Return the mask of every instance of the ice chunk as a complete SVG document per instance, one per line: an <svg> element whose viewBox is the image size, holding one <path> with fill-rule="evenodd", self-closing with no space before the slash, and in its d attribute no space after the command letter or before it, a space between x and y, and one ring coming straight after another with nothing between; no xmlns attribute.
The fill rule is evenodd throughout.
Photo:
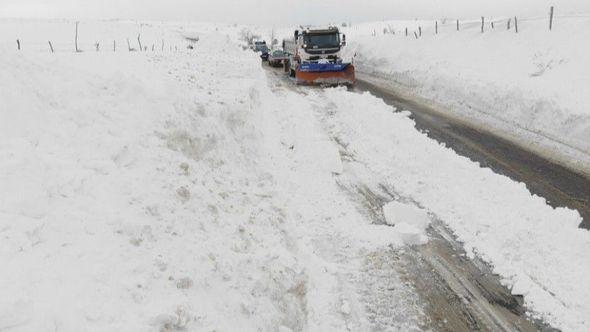
<svg viewBox="0 0 590 332"><path fill-rule="evenodd" d="M404 242L409 245L420 244L427 242L427 238L425 231L431 222L427 211L414 205L394 201L384 206L383 211L387 225L395 226L394 228Z"/></svg>

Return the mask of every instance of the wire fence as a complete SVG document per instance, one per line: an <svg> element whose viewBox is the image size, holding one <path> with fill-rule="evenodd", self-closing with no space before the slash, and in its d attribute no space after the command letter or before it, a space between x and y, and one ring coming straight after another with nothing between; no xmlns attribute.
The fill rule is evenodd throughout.
<svg viewBox="0 0 590 332"><path fill-rule="evenodd" d="M124 41L96 42L92 43L88 42L79 42L76 49L76 42L54 42L50 40L43 42L29 42L25 40L16 39L14 42L4 41L0 43L0 48L5 49L13 48L19 51L46 51L52 53L76 52L78 53L91 52L177 52L183 50L193 50L195 46L196 42L192 42L188 41L184 44L178 43L171 44L158 42L159 43L151 43L147 42L140 48L137 42L128 44Z"/></svg>
<svg viewBox="0 0 590 332"><path fill-rule="evenodd" d="M140 33L133 36L121 38L121 34L116 38L110 39L104 34L90 42L88 39L82 40L78 37L79 21L72 25L72 30L71 40L65 41L65 37L66 30L61 29L57 34L55 39L48 38L44 41L42 35L51 35L51 33L31 31L25 31L29 33L23 33L24 37L16 35L14 39L10 40L0 40L0 49L14 49L18 51L30 51L55 53L76 52L74 53L95 52L178 52L184 50L194 50L196 45L199 41L199 37L195 37L177 38L173 36L164 34L164 30L160 31L161 38L154 38L159 33L152 33L146 38ZM64 28L63 24L60 28Z"/></svg>
<svg viewBox="0 0 590 332"><path fill-rule="evenodd" d="M410 22L404 27L388 25L367 31L374 36L383 34L398 35L419 39L425 35L437 35L441 32L450 30L461 31L473 31L477 28L482 33L492 30L508 30L518 33L529 23L547 21L547 31L552 31L555 23L569 20L590 18L590 14L562 15L556 15L553 5L546 16L528 17L524 18L514 17L507 17L490 19L486 18L464 20L447 18L440 20ZM84 52L174 52L184 50L192 50L199 39L186 39L183 44L178 40L170 42L164 39L159 40L151 39L142 40L141 34L135 37L118 38L110 40L102 39L92 42L78 40L77 33L79 22L76 22L76 41L68 42L51 40L40 41L35 37L35 41L22 39L17 36L13 41L0 41L0 47L4 49L14 48L19 51L43 51L52 53L75 52L79 53ZM353 26L352 30L358 30L358 26Z"/></svg>
<svg viewBox="0 0 590 332"><path fill-rule="evenodd" d="M426 34L436 35L442 32L451 30L458 31L473 31L478 30L483 33L493 30L509 30L518 33L529 27L531 22L546 22L546 31L552 31L558 22L571 21L577 19L590 19L590 14L564 15L555 15L555 7L551 6L546 16L526 17L521 18L516 16L512 17L491 18L481 17L478 19L465 19L448 18L440 20L425 20L407 21L405 26L400 26L400 21L393 24L389 24L367 31L374 36L381 35L399 35L418 39ZM536 30L540 25L535 26ZM358 26L357 29L351 28L358 31Z"/></svg>

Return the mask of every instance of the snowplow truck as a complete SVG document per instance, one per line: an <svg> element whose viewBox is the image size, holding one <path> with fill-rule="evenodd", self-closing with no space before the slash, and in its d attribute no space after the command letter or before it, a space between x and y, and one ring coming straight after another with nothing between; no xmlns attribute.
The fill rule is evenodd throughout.
<svg viewBox="0 0 590 332"><path fill-rule="evenodd" d="M352 63L345 63L341 57L341 50L346 44L346 35L341 35L337 27L329 27L322 29L313 29L309 28L301 30L295 30L293 38L283 40L283 50L288 54L289 60L284 62L285 71L289 73L291 77L294 77L297 84L316 85L343 85L352 86L355 82L355 70Z"/></svg>

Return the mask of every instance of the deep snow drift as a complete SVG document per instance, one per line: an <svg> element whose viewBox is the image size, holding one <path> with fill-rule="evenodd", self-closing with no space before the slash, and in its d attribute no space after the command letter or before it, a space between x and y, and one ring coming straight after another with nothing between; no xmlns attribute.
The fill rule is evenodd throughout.
<svg viewBox="0 0 590 332"><path fill-rule="evenodd" d="M392 21L361 24L345 29L349 37L348 56L357 55L355 61L362 78L367 78L381 85L392 87L402 94L436 105L436 109L472 123L486 130L491 130L527 148L540 153L561 163L590 174L590 112L590 66L587 60L589 50L587 41L590 36L590 19L586 16L556 16L552 32L548 30L548 16L535 18L518 17L518 33L515 33L515 18L485 18L483 34L480 20L460 20L460 31L456 31L456 21L452 19L438 20L438 34L435 33L435 21Z"/></svg>
<svg viewBox="0 0 590 332"><path fill-rule="evenodd" d="M382 263L382 252L427 240L422 232L432 217L449 225L471 254L484 257L535 313L564 331L585 331L590 323L590 288L585 280L590 268L590 234L576 228L581 219L576 211L550 208L543 199L531 195L523 185L478 166L418 132L406 112L396 112L375 97L339 89L292 89L267 78L256 56L237 45L240 27L121 22L99 22L83 25L102 43L136 37L139 30L146 46L166 40L167 49L143 52L88 51L75 55L71 40L52 55L42 42L72 28L72 22L31 22L48 34L44 36L26 29L28 22L2 21L2 26L22 30L24 46L34 37L38 46L18 52L5 28L0 46L0 261L0 328L18 331L61 330L73 331L244 330L250 331L417 330L424 327L425 315L408 282L402 282L394 269L385 278L370 269ZM343 145L354 157L360 181L383 184L405 200L384 206L389 225L374 225L355 206L336 182L350 171L341 163ZM191 51L184 36L199 40Z"/></svg>

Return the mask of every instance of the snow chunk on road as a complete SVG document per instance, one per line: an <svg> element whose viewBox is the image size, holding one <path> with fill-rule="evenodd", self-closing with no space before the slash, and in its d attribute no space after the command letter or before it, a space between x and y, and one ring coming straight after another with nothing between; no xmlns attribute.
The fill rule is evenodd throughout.
<svg viewBox="0 0 590 332"><path fill-rule="evenodd" d="M426 243L429 239L424 232L431 222L427 211L414 205L394 201L384 206L383 211L385 218L387 224L393 226L396 231L398 232L404 243L409 245L422 244Z"/></svg>

